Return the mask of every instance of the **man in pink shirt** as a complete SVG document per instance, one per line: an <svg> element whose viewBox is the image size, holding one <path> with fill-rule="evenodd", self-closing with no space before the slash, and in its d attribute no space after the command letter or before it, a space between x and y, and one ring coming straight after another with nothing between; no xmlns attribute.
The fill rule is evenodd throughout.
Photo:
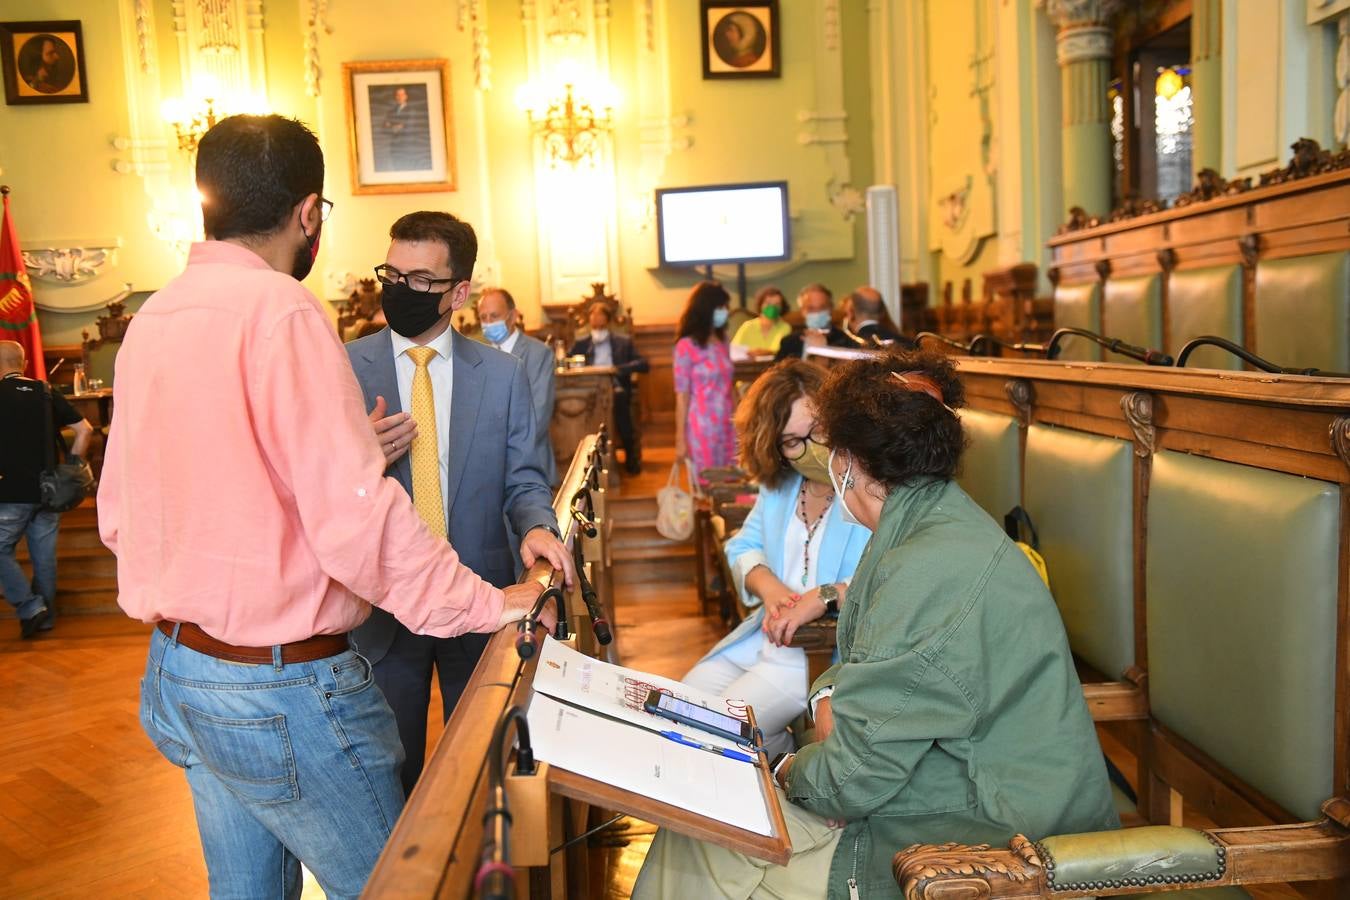
<svg viewBox="0 0 1350 900"><path fill-rule="evenodd" d="M98 499L101 536L118 557L119 603L130 616L156 623L142 687L141 723L162 754L184 769L191 788L213 896L298 897L302 861L331 898L358 896L404 803L398 772L404 757L391 711L347 635L377 604L418 633L446 636L495 630L525 614L540 592L539 585L492 587L460 563L453 547L427 530L402 487L384 476L385 462L345 352L317 299L298 283L311 269L329 204L321 196L324 168L318 141L303 124L278 116L235 116L216 125L198 145L197 173L207 241L192 246L186 271L148 300L131 325L117 360L116 406Z"/></svg>

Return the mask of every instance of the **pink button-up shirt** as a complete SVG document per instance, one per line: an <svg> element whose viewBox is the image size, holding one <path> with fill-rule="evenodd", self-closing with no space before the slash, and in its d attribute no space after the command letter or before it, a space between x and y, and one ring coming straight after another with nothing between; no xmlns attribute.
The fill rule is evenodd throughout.
<svg viewBox="0 0 1350 900"><path fill-rule="evenodd" d="M271 269L259 256L233 243L207 242L193 245L186 270L148 300L133 320L116 360L115 409L97 501L101 539L118 557L119 604L131 616L149 622L165 619L195 623L216 638L236 645L265 646L350 630L366 619L372 603L389 611L415 632L443 636L496 629L504 595L460 563L454 548L425 529L404 489L383 474L386 464L363 408L362 394L339 340L315 297L290 276Z"/></svg>

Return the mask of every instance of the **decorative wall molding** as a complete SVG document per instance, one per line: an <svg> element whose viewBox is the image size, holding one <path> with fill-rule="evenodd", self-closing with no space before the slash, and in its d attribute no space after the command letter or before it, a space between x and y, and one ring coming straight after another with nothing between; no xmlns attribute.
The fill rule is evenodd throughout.
<svg viewBox="0 0 1350 900"><path fill-rule="evenodd" d="M1122 0L1044 0L1044 9L1051 20L1058 28L1069 28L1107 25L1124 4Z"/></svg>
<svg viewBox="0 0 1350 900"><path fill-rule="evenodd" d="M1120 404L1126 420L1132 431L1134 438L1134 453L1141 458L1152 457L1156 449L1156 429L1154 423L1154 399L1152 394L1147 392L1133 392L1122 396Z"/></svg>
<svg viewBox="0 0 1350 900"><path fill-rule="evenodd" d="M827 50L834 51L839 49L841 32L839 0L826 0L822 9L822 33L824 40L824 45Z"/></svg>
<svg viewBox="0 0 1350 900"><path fill-rule="evenodd" d="M328 20L329 0L301 0L306 5L302 15L305 25L303 48L305 72L306 95L318 98L321 94L321 80L322 72L320 64L319 43L321 34L332 34L333 30Z"/></svg>
<svg viewBox="0 0 1350 900"><path fill-rule="evenodd" d="M66 286L86 283L99 277L107 266L115 266L120 241L109 241L102 245L82 246L68 246L25 249L21 251L25 266L30 276L37 281Z"/></svg>

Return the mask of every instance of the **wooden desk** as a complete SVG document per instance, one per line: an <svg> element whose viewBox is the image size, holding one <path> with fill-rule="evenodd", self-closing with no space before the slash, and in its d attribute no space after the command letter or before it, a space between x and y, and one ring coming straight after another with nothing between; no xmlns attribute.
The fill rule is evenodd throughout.
<svg viewBox="0 0 1350 900"><path fill-rule="evenodd" d="M590 366L576 369L561 369L556 372L554 409L550 427L550 439L560 472L565 472L577 449L586 435L597 433L603 425L611 436L616 434L613 422L613 405L614 401L613 378L617 371L613 366Z"/></svg>

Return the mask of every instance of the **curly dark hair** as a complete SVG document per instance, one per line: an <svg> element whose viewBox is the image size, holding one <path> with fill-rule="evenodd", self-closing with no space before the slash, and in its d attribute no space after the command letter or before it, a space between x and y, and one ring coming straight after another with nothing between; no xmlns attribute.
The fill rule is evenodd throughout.
<svg viewBox="0 0 1350 900"><path fill-rule="evenodd" d="M952 411L964 404L964 388L949 357L932 351L897 351L836 365L830 373L816 398L817 420L833 450L850 453L870 476L892 490L925 475L947 480L955 476L966 441L958 416ZM908 385L896 376L910 375ZM941 393L941 402L927 389Z"/></svg>

